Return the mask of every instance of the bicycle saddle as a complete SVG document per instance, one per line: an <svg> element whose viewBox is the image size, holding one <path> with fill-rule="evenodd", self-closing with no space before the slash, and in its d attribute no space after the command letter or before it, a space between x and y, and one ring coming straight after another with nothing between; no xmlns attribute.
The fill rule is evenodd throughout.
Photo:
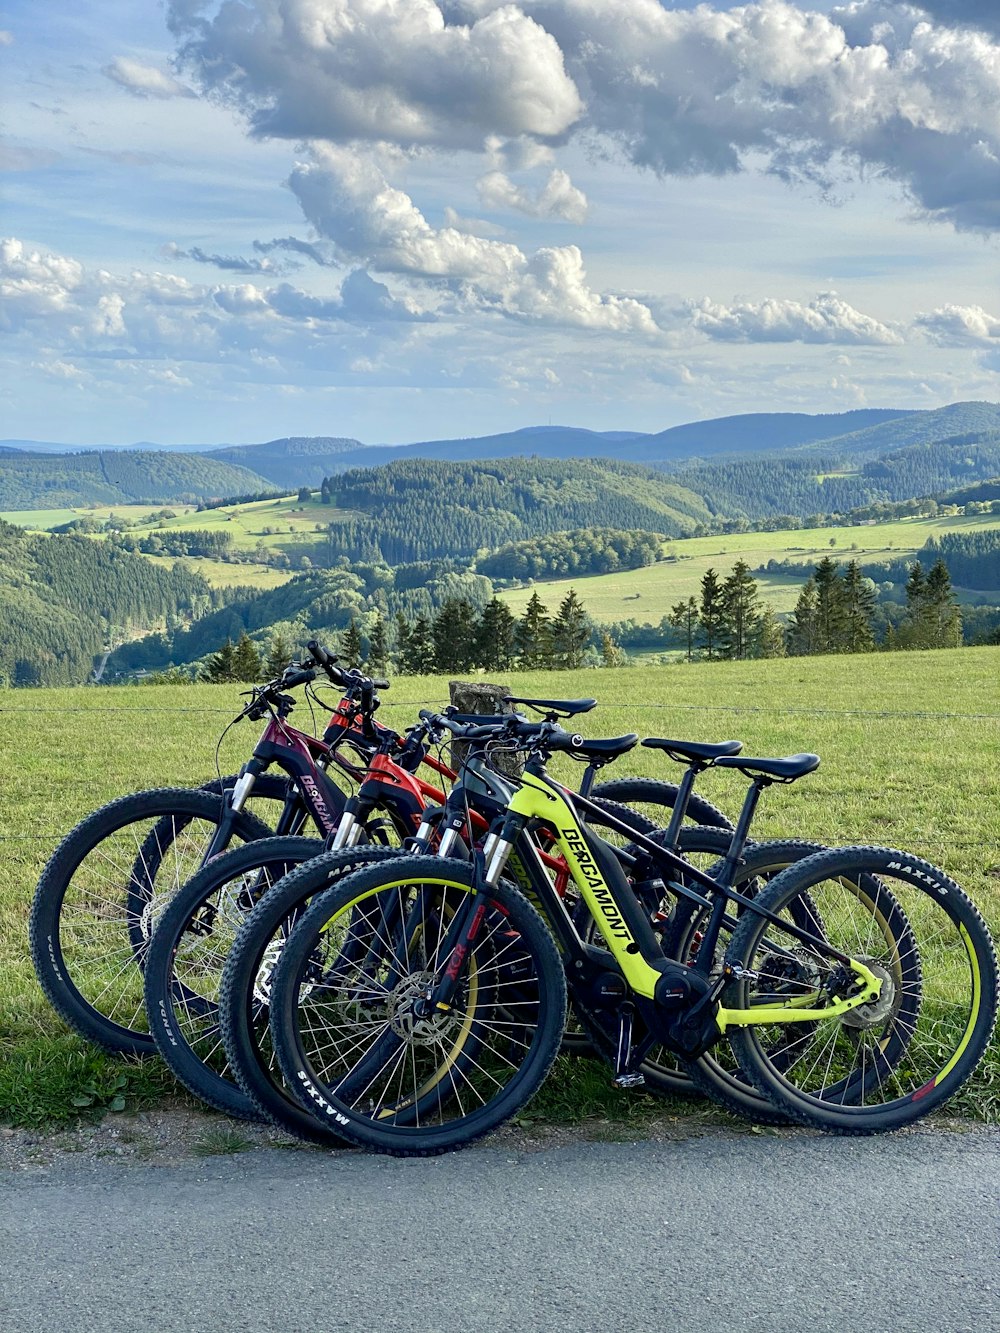
<svg viewBox="0 0 1000 1333"><path fill-rule="evenodd" d="M592 761L609 761L630 750L638 743L639 737L634 733L608 739L588 739L568 733L546 739L545 744L549 750L566 752L578 757L584 757Z"/></svg>
<svg viewBox="0 0 1000 1333"><path fill-rule="evenodd" d="M644 747L664 750L671 758L682 759L700 763L710 764L722 758L738 754L742 748L742 741L729 741L718 743L699 743L652 737L644 739L641 743Z"/></svg>
<svg viewBox="0 0 1000 1333"><path fill-rule="evenodd" d="M568 717L591 711L596 706L597 700L589 698L570 700L561 700L508 696L507 702L515 704L524 704L542 711L549 711L558 712Z"/></svg>
<svg viewBox="0 0 1000 1333"><path fill-rule="evenodd" d="M724 756L716 760L716 767L725 768L735 768L752 778L756 775L764 776L780 782L790 782L817 769L820 763L819 756L809 753L803 753L783 758L747 758L740 756Z"/></svg>

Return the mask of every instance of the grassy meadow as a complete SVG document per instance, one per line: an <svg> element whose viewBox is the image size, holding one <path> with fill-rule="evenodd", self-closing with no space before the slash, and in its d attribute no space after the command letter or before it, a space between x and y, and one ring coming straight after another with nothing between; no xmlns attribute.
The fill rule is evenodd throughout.
<svg viewBox="0 0 1000 1333"><path fill-rule="evenodd" d="M332 521L349 517L349 512L320 503L318 491L310 501L300 501L295 497L228 505L199 511L192 505L125 505L3 512L0 518L34 532L48 532L73 520L88 517L105 522L112 514L133 524L132 534L141 537L154 532L187 531L224 531L230 535L234 552L252 552L263 546L267 551L321 560L327 547L325 527ZM280 570L261 562L236 563L194 556L184 558L186 564L203 575L212 587L248 585L263 589L279 586L293 576L293 571ZM178 557L145 556L156 563L172 565ZM176 517L152 520L162 509L171 509ZM103 534L94 534L94 540L103 540Z"/></svg>
<svg viewBox="0 0 1000 1333"><path fill-rule="evenodd" d="M759 837L798 836L830 843L871 842L905 847L941 865L972 894L995 932L1000 931L1000 647L941 652L799 659L510 676L514 693L598 697L602 706L580 722L589 736L628 732L709 740L740 737L748 754L784 754L813 749L823 757L820 770L795 785L766 792L754 830ZM98 1108L121 1094L131 1109L177 1091L157 1061L123 1062L100 1053L63 1028L37 988L28 954L26 917L39 873L61 837L97 805L133 790L172 784L195 785L213 775L215 740L240 707L239 686L119 687L1 692L0 794L0 1121L31 1124L71 1119L82 1096ZM440 678L395 679L379 717L394 725L406 726L420 706L448 701L447 681ZM571 1097L564 1083L537 1103L543 1114L572 1119L562 1104L599 1115L632 1115L627 1098L591 1078L595 1091ZM964 1096L961 1109L994 1119L1000 1112L999 1054ZM674 777L678 770L658 752L637 749L604 774ZM744 789L739 775L708 774L698 788L735 817ZM233 771L252 749L258 727L246 722L228 732L221 749L222 771ZM577 780L580 768L564 760L566 777ZM306 727L309 711L303 706L294 719Z"/></svg>
<svg viewBox="0 0 1000 1333"><path fill-rule="evenodd" d="M773 559L811 565L826 555L842 561L856 559L861 563L888 561L914 555L931 536L983 527L1000 527L996 515L904 519L871 526L813 528L680 539L665 543L665 561L641 569L549 581L498 593L519 616L535 590L552 612L571 587L575 587L592 618L600 624L630 619L657 624L678 602L700 594L701 579L710 566L723 578L741 557L753 570ZM756 576L762 599L780 613L793 610L803 579L792 575L764 574Z"/></svg>

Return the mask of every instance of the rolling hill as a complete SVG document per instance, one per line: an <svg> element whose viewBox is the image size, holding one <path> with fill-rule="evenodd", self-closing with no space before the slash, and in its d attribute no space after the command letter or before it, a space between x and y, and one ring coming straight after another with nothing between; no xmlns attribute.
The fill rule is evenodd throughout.
<svg viewBox="0 0 1000 1333"><path fill-rule="evenodd" d="M96 451L76 453L29 452L11 449L0 452L0 510L42 509L87 504L122 504L139 501L191 502L270 490L269 482L251 470L210 456L162 451Z"/></svg>

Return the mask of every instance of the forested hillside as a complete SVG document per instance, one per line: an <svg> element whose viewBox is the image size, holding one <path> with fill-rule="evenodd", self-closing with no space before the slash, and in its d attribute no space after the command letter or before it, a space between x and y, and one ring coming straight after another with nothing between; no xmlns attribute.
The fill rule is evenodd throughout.
<svg viewBox="0 0 1000 1333"><path fill-rule="evenodd" d="M605 528L583 528L508 544L476 562L477 571L493 579L522 580L549 579L575 575L590 575L643 567L662 557L662 540L658 534L639 530L623 531Z"/></svg>
<svg viewBox="0 0 1000 1333"><path fill-rule="evenodd" d="M284 489L293 489L303 485L317 487L325 475L343 469L345 455L357 460L358 451L365 452L367 447L354 438L321 436L317 437L287 437L256 445L230 446L212 451L212 459L250 469ZM377 461L391 461L388 456Z"/></svg>
<svg viewBox="0 0 1000 1333"><path fill-rule="evenodd" d="M7 451L0 453L0 511L135 502L191 502L258 491L267 485L261 477L245 468L203 455L158 451L110 450L62 454Z"/></svg>
<svg viewBox="0 0 1000 1333"><path fill-rule="evenodd" d="M684 469L674 474L676 480L704 497L709 505L719 512L755 519L776 515L801 516L842 513L875 502L889 502L932 495L1000 474L1000 430L976 435L963 435L939 441L915 444L853 467L830 446L829 454L806 456L754 457Z"/></svg>
<svg viewBox="0 0 1000 1333"><path fill-rule="evenodd" d="M34 537L11 525L0 521L0 679L15 685L80 683L88 679L95 655L101 652L111 628L121 631L153 626L157 621L207 610L211 602L205 580L189 571L164 569L112 545L74 536Z"/></svg>
<svg viewBox="0 0 1000 1333"><path fill-rule="evenodd" d="M462 464L414 460L342 473L328 480L328 492L334 505L363 512L367 518L331 527L331 554L396 564L445 557L468 557L515 540L587 526L642 529L677 536L712 518L711 512L701 497L663 474L631 464L614 463L606 459L563 462L526 458Z"/></svg>
<svg viewBox="0 0 1000 1333"><path fill-rule="evenodd" d="M218 650L227 638L235 642L245 631L261 640L276 632L300 644L319 631L339 631L375 610L388 620L400 614L408 621L433 616L448 599L462 598L480 610L494 594L488 578L462 570L450 561L419 562L391 569L386 566L344 561L341 568L298 575L282 587L246 596L208 614L189 626L121 645L108 660L108 679L142 670L152 671L193 663Z"/></svg>

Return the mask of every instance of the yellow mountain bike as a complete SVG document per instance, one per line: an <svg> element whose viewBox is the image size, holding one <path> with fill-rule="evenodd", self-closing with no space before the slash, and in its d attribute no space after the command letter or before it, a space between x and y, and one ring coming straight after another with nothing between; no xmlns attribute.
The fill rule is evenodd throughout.
<svg viewBox="0 0 1000 1333"><path fill-rule="evenodd" d="M998 988L996 957L986 927L969 898L942 871L909 854L885 848L851 847L820 852L782 871L753 899L640 834L633 841L661 867L664 893L699 905L705 925L694 961L668 959L650 912L623 872L618 852L586 825L587 798L570 793L546 771L552 753L607 759L636 745L637 736L590 742L552 722L514 724L528 761L506 811L470 864L417 855L359 871L317 897L294 929L271 981L271 1038L285 1078L305 1105L341 1135L370 1148L402 1155L432 1154L469 1143L517 1111L541 1085L559 1048L568 993L620 1016L616 1072L620 1081L655 1042L689 1061L728 1038L745 1076L787 1116L838 1133L871 1133L907 1125L951 1097L977 1066L994 1028ZM728 858L738 859L758 799L767 785L794 781L818 767L816 755L757 760L736 754L716 764L740 770L752 783ZM532 874L540 826L565 858L581 902L598 929L584 932L545 874Z"/></svg>

